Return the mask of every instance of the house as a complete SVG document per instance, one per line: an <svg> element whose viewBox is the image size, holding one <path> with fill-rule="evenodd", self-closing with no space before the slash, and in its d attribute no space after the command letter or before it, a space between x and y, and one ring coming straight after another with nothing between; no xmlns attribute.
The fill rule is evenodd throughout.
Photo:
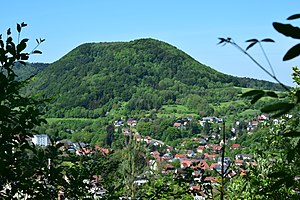
<svg viewBox="0 0 300 200"><path fill-rule="evenodd" d="M112 152L112 150L107 148L102 148L98 145L96 145L95 147L96 151L97 149L99 153L103 156L105 156L109 155L110 152Z"/></svg>
<svg viewBox="0 0 300 200"><path fill-rule="evenodd" d="M33 144L40 146L44 146L45 147L51 145L51 142L49 136L45 134L41 134L37 135L33 135L33 136L32 140Z"/></svg>
<svg viewBox="0 0 300 200"><path fill-rule="evenodd" d="M236 160L251 160L252 158L253 157L249 154L237 154L235 157Z"/></svg>
<svg viewBox="0 0 300 200"><path fill-rule="evenodd" d="M215 144L209 144L205 146L207 147L206 148L211 150L211 152L215 153L219 153L221 150L222 148L223 147Z"/></svg>
<svg viewBox="0 0 300 200"><path fill-rule="evenodd" d="M235 160L235 164L236 166L240 166L243 165L244 161L242 160Z"/></svg>
<svg viewBox="0 0 300 200"><path fill-rule="evenodd" d="M195 156L195 152L192 150L187 150L187 157L191 157Z"/></svg>
<svg viewBox="0 0 300 200"><path fill-rule="evenodd" d="M185 154L177 154L173 157L176 159L183 159L187 158L187 155Z"/></svg>
<svg viewBox="0 0 300 200"><path fill-rule="evenodd" d="M117 120L114 122L114 126L117 127L123 126L125 121L123 120Z"/></svg>
<svg viewBox="0 0 300 200"><path fill-rule="evenodd" d="M189 159L184 159L180 161L180 167L182 168L186 168L191 166L192 165L192 161Z"/></svg>
<svg viewBox="0 0 300 200"><path fill-rule="evenodd" d="M199 142L200 145L206 145L207 144L207 140L205 139L201 139Z"/></svg>
<svg viewBox="0 0 300 200"><path fill-rule="evenodd" d="M209 177L205 177L204 182L216 183L218 181L216 177L208 176Z"/></svg>
<svg viewBox="0 0 300 200"><path fill-rule="evenodd" d="M77 156L88 155L92 153L93 153L91 149L83 148L79 148L76 150L76 154Z"/></svg>
<svg viewBox="0 0 300 200"><path fill-rule="evenodd" d="M259 122L255 120L254 120L250 122L249 123L247 129L248 131L252 131L256 129L258 125Z"/></svg>
<svg viewBox="0 0 300 200"><path fill-rule="evenodd" d="M200 145L196 150L198 153L203 154L205 147L204 145Z"/></svg>
<svg viewBox="0 0 300 200"><path fill-rule="evenodd" d="M170 146L166 146L167 153L168 151L169 153L174 150L174 148Z"/></svg>
<svg viewBox="0 0 300 200"><path fill-rule="evenodd" d="M204 158L208 160L212 160L216 161L216 159L218 156L218 154L212 154L204 153L205 158L204 156Z"/></svg>
<svg viewBox="0 0 300 200"><path fill-rule="evenodd" d="M163 167L163 169L167 171L170 170L175 170L175 167L170 164L165 164Z"/></svg>
<svg viewBox="0 0 300 200"><path fill-rule="evenodd" d="M138 180L134 180L134 184L137 184L139 186L144 184L148 182L148 180L146 179L136 179Z"/></svg>
<svg viewBox="0 0 300 200"><path fill-rule="evenodd" d="M152 157L156 159L157 161L161 161L161 159L160 152L156 151L150 153Z"/></svg>
<svg viewBox="0 0 300 200"><path fill-rule="evenodd" d="M145 136L143 140L145 142L148 144L152 141L152 138L149 136Z"/></svg>
<svg viewBox="0 0 300 200"><path fill-rule="evenodd" d="M123 130L123 134L128 136L128 134L129 136L131 132L130 128L124 128Z"/></svg>
<svg viewBox="0 0 300 200"><path fill-rule="evenodd" d="M209 168L212 170L218 165L220 164L216 163L212 163Z"/></svg>
<svg viewBox="0 0 300 200"><path fill-rule="evenodd" d="M183 124L179 122L175 122L173 125L174 127L181 128L183 127Z"/></svg>
<svg viewBox="0 0 300 200"><path fill-rule="evenodd" d="M224 157L224 164L229 165L230 162L231 164L231 159L228 157ZM222 162L222 157L218 157L218 164L220 164L221 166Z"/></svg>
<svg viewBox="0 0 300 200"><path fill-rule="evenodd" d="M241 145L239 144L232 144L230 148L231 149L237 149L241 147Z"/></svg>
<svg viewBox="0 0 300 200"><path fill-rule="evenodd" d="M192 168L196 169L200 169L205 170L210 169L210 168L206 161L205 160L201 160L197 165Z"/></svg>
<svg viewBox="0 0 300 200"><path fill-rule="evenodd" d="M127 120L127 124L130 126L135 127L137 124L137 120L130 118Z"/></svg>
<svg viewBox="0 0 300 200"><path fill-rule="evenodd" d="M257 163L255 162L248 162L247 161L248 165L253 166L253 165L257 165Z"/></svg>
<svg viewBox="0 0 300 200"><path fill-rule="evenodd" d="M214 166L214 168L217 172L221 173L222 171L222 165L218 164ZM228 165L223 165L223 169L224 171L223 172L225 173L228 167Z"/></svg>
<svg viewBox="0 0 300 200"><path fill-rule="evenodd" d="M162 158L163 160L168 161L172 160L173 159L173 155L171 153L167 153L163 155Z"/></svg>
<svg viewBox="0 0 300 200"><path fill-rule="evenodd" d="M257 119L262 122L270 119L270 114L262 114L258 116L257 115Z"/></svg>

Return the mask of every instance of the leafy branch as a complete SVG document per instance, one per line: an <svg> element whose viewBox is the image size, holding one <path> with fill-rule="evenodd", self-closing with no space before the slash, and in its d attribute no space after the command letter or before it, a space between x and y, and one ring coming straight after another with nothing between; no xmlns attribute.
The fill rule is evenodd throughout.
<svg viewBox="0 0 300 200"><path fill-rule="evenodd" d="M232 38L219 38L219 40L220 40L218 44L230 44L237 48L240 51L250 58L256 65L271 77L278 83L287 91L290 92L290 89L285 85L276 77L272 66L263 48L262 47L261 42L274 42L274 40L267 38L262 40L252 39L245 41L250 43L246 49L244 49L236 43L234 41ZM258 43L259 44L268 63L272 71L272 73L270 72L261 64L250 54L246 51L253 47L253 46Z"/></svg>
<svg viewBox="0 0 300 200"><path fill-rule="evenodd" d="M272 117L279 117L287 113L299 105L300 101L300 94L299 90L295 90L291 91L289 87L283 84L276 76L272 66L262 46L262 42L274 42L274 40L268 38L261 40L254 39L250 39L246 41L250 43L245 50L241 47L230 38L219 38L219 44L224 44L222 45L230 44L237 48L240 51L250 58L255 64L272 78L283 87L286 91L290 93L293 98L294 96L294 101L290 102L281 102L272 104L261 109L262 112L266 112L275 113ZM300 39L300 28L294 26L290 24L286 24L275 22L273 24L274 29L285 36L290 37L294 39ZM268 70L262 65L251 55L246 51L252 48L255 44L259 44L264 56L267 61L271 71ZM278 98L277 94L275 92L271 91L266 92L262 90L252 90L243 94L242 97L252 96L251 104L253 104L263 97L268 96ZM289 49L283 57L283 61L290 60L300 55L300 42ZM299 85L299 70L294 66L293 80ZM287 18L287 20L292 20L300 18L300 14L296 14Z"/></svg>

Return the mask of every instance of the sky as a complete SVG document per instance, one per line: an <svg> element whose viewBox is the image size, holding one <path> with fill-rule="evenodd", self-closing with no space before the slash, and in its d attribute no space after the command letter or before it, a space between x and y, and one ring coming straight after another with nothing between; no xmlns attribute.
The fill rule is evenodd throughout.
<svg viewBox="0 0 300 200"><path fill-rule="evenodd" d="M35 47L35 38L43 38L46 40L39 48L44 54L31 56L30 62L55 62L74 48L84 43L91 42L103 42L130 41L142 38L152 38L166 42L185 52L201 63L211 67L223 73L241 77L248 77L272 81L274 81L243 54L231 45L217 45L219 37L230 37L243 48L247 47L246 40L254 38L260 39L272 38L276 43L265 43L264 48L275 71L276 77L286 85L294 85L291 76L293 66L297 66L300 58L283 62L282 57L288 49L297 43L297 41L279 34L272 26L272 22L291 23L296 26L300 25L299 20L287 21L287 17L293 14L299 13L300 1L293 0L278 0L274 1L268 0L227 0L211 0L207 1L195 0L87 0L61 0L41 1L33 0L25 1L18 0L1 2L0 23L0 33L5 35L8 28L14 29L17 23L25 22L29 25L22 31L22 36L30 39L28 49ZM248 52L264 66L269 69L260 49L256 45Z"/></svg>

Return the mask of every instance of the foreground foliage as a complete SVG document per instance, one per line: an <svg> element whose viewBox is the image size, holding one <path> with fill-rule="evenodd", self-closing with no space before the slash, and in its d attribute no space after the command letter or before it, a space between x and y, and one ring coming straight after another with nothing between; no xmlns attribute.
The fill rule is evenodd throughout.
<svg viewBox="0 0 300 200"><path fill-rule="evenodd" d="M264 96L270 96L278 101L260 109L263 112L271 113L273 119L279 118L279 123L266 123L260 138L261 143L259 145L255 144L255 148L259 147L256 151L257 166L254 166L247 175L246 179L237 179L230 185L228 193L234 193L239 190L239 195L245 199L299 199L300 177L300 128L299 112L300 94L299 86L300 84L300 72L298 67L293 67L293 73L292 77L297 86L294 88L290 88L281 83L277 78L271 65L269 64L271 71L268 70L254 59L247 51L255 45L259 43L261 50L264 52L261 42L275 42L271 39L258 40L254 39L245 41L250 43L245 51L230 38L220 38L220 44L230 44L236 47L246 55L259 67L281 85L289 94L289 98L282 99L274 92L267 92L260 90L254 90L244 93L243 96L248 97L252 97L251 103L255 103ZM300 29L289 24L285 24L274 22L273 27L280 33L286 36L296 39L300 39ZM283 61L292 59L300 55L299 43L288 50L284 56ZM292 20L300 18L299 13L286 18ZM240 187L244 189L241 190L237 189ZM267 60L268 61L266 54L264 54Z"/></svg>

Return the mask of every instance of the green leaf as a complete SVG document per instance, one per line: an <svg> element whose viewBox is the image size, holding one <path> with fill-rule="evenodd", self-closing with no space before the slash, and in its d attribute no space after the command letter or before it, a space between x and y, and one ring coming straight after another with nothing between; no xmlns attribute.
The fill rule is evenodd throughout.
<svg viewBox="0 0 300 200"><path fill-rule="evenodd" d="M295 151L296 150L292 149L287 153L287 159L289 163L295 158Z"/></svg>
<svg viewBox="0 0 300 200"><path fill-rule="evenodd" d="M261 42L274 42L272 43L276 42L272 39L268 38L261 40Z"/></svg>
<svg viewBox="0 0 300 200"><path fill-rule="evenodd" d="M257 42L252 42L254 43L251 43L247 46L246 51L255 45Z"/></svg>
<svg viewBox="0 0 300 200"><path fill-rule="evenodd" d="M246 40L246 42L252 42L250 43L255 42L260 42L256 39L248 39L250 40Z"/></svg>
<svg viewBox="0 0 300 200"><path fill-rule="evenodd" d="M271 178L273 178L284 177L288 174L282 171L278 171L276 172L271 173L267 176Z"/></svg>
<svg viewBox="0 0 300 200"><path fill-rule="evenodd" d="M278 190L278 188L280 188L282 184L283 184L287 181L284 179L280 179L278 180L273 184L272 185L270 189L271 190Z"/></svg>
<svg viewBox="0 0 300 200"><path fill-rule="evenodd" d="M285 137L300 137L300 132L296 131L289 131L291 132L287 132L282 135Z"/></svg>
<svg viewBox="0 0 300 200"><path fill-rule="evenodd" d="M262 90L252 90L248 91L242 94L241 97L245 97L252 96L263 93L264 95L264 91Z"/></svg>
<svg viewBox="0 0 300 200"><path fill-rule="evenodd" d="M273 26L275 29L276 30L280 33L288 37L291 37L295 39L300 39L300 29L297 27L295 27L289 24L283 24L281 23L275 22L274 21Z"/></svg>
<svg viewBox="0 0 300 200"><path fill-rule="evenodd" d="M300 43L296 45L289 49L288 51L283 58L283 61L286 61L294 58L300 55Z"/></svg>
<svg viewBox="0 0 300 200"><path fill-rule="evenodd" d="M285 114L295 107L295 104L291 103L282 102L278 103L277 103L266 106L260 110L263 112L269 113L276 112L272 117L274 117L274 118L282 116L284 114Z"/></svg>
<svg viewBox="0 0 300 200"><path fill-rule="evenodd" d="M21 30L21 25L19 24L17 24L17 30L20 34Z"/></svg>
<svg viewBox="0 0 300 200"><path fill-rule="evenodd" d="M10 27L7 31L7 35L10 35L11 34L11 30Z"/></svg>
<svg viewBox="0 0 300 200"><path fill-rule="evenodd" d="M17 45L17 50L19 53L23 51L26 47L27 46L26 43L22 42L21 43Z"/></svg>
<svg viewBox="0 0 300 200"><path fill-rule="evenodd" d="M7 43L11 43L13 39L11 38L13 37L8 37L6 41Z"/></svg>
<svg viewBox="0 0 300 200"><path fill-rule="evenodd" d="M295 14L290 16L286 19L288 20L292 20L300 18L300 14Z"/></svg>
<svg viewBox="0 0 300 200"><path fill-rule="evenodd" d="M269 91L265 93L265 95L271 97L278 98L278 96L275 92L271 91Z"/></svg>
<svg viewBox="0 0 300 200"><path fill-rule="evenodd" d="M35 50L31 53L36 54L42 54L42 52L38 50Z"/></svg>
<svg viewBox="0 0 300 200"><path fill-rule="evenodd" d="M256 95L252 98L251 103L252 104L254 104L260 99L264 96L264 93L261 93Z"/></svg>
<svg viewBox="0 0 300 200"><path fill-rule="evenodd" d="M26 23L22 22L21 25L21 27L26 27L28 25Z"/></svg>
<svg viewBox="0 0 300 200"><path fill-rule="evenodd" d="M27 53L24 53L20 54L21 61L22 60L28 60L29 59L29 55Z"/></svg>
<svg viewBox="0 0 300 200"><path fill-rule="evenodd" d="M272 104L263 108L262 109L263 112L272 112L284 109L288 109L295 106L293 105L295 104L283 102L278 103Z"/></svg>

